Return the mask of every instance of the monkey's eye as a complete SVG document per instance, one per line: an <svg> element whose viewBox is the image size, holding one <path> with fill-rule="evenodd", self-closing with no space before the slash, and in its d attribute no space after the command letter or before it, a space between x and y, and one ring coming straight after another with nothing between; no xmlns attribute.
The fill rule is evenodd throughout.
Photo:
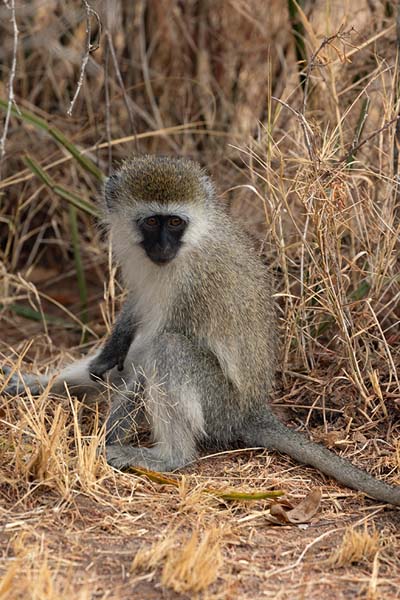
<svg viewBox="0 0 400 600"><path fill-rule="evenodd" d="M148 228L154 228L158 226L158 219L154 216L153 216L146 218L144 221L144 225Z"/></svg>
<svg viewBox="0 0 400 600"><path fill-rule="evenodd" d="M183 227L185 224L184 220L179 217L175 216L173 216L168 219L168 227L175 229L177 229Z"/></svg>

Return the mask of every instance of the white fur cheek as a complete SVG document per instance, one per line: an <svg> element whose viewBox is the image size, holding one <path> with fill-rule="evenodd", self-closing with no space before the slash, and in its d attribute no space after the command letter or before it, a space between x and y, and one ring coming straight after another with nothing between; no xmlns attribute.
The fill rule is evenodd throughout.
<svg viewBox="0 0 400 600"><path fill-rule="evenodd" d="M112 215L109 220L110 232L110 236L112 243L113 251L118 263L122 266L127 263L130 264L132 254L143 239L141 234L132 220L128 218L123 218L118 215Z"/></svg>
<svg viewBox="0 0 400 600"><path fill-rule="evenodd" d="M182 240L187 250L190 250L190 247L199 247L210 234L210 224L205 215L200 213L195 214L190 218L189 216L189 223Z"/></svg>

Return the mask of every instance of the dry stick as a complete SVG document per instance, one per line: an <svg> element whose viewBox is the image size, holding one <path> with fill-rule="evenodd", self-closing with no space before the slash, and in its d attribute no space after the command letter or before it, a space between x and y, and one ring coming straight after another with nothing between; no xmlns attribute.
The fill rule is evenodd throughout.
<svg viewBox="0 0 400 600"><path fill-rule="evenodd" d="M314 193L310 193L312 194L307 198L306 203L307 206L306 217L304 225L304 230L301 234L302 239L300 255L300 298L304 298L306 286L305 283L305 254L306 242L309 228L311 211L314 199ZM302 341L302 352L305 360L305 364L314 367L314 363L312 353L307 352L307 343L304 329L310 330L310 324L307 323L306 312L304 308L299 307L302 313L304 310L303 317L304 327L299 327L299 334ZM302 301L302 307L304 307L304 303ZM304 94L306 91L305 87Z"/></svg>
<svg viewBox="0 0 400 600"><path fill-rule="evenodd" d="M312 70L316 67L316 59L323 48L331 44L336 39L341 39L343 33L340 28L336 33L328 37L324 38L317 50L312 54L309 62L306 68L303 98L302 107L301 111L297 111L281 101L280 102L295 113L299 119L304 133L305 141L311 161L315 164L315 160L319 165L319 158L315 150L314 143L314 135L311 128L306 121L305 114L308 95L309 83ZM272 98L279 101L276 97ZM317 66L323 66L322 64Z"/></svg>
<svg viewBox="0 0 400 600"><path fill-rule="evenodd" d="M351 157L354 154L363 146L376 136L378 135L387 129L392 125L400 120L400 115L397 115L389 121L385 123L382 127L378 129L373 132L358 144L354 147L336 163L336 166L348 161Z"/></svg>
<svg viewBox="0 0 400 600"><path fill-rule="evenodd" d="M362 147L372 139L387 129L392 125L400 120L400 115L397 115L378 129L374 131L357 145L352 147L350 151L337 161L332 163L332 167L337 167L343 163L346 163L351 157L354 154ZM306 135L306 127L310 132L310 127L302 114L298 111L283 101L276 97L271 98L283 105L296 115L299 119L303 129ZM326 180L327 171L323 171L318 177L316 181L320 181L323 177L326 185L330 185L336 176L336 171ZM310 155L309 139L305 134L306 145Z"/></svg>
<svg viewBox="0 0 400 600"><path fill-rule="evenodd" d="M316 65L315 62L319 54L324 47L330 44L333 40L337 39L341 39L345 32L342 32L341 27L336 33L328 37L324 38L319 47L311 56L310 60L306 68L305 81L304 87L302 109L301 113L304 115L305 113L308 96L308 92L310 76L313 69L317 66L327 66L323 64Z"/></svg>
<svg viewBox="0 0 400 600"><path fill-rule="evenodd" d="M271 95L271 99L274 100L284 106L295 115L299 120L301 126L303 130L305 141L309 156L310 160L314 163L316 158L315 152L313 146L313 138L314 134L304 115L279 98Z"/></svg>
<svg viewBox="0 0 400 600"><path fill-rule="evenodd" d="M14 81L16 72L17 58L18 37L19 33L16 20L15 7L15 0L10 0L8 3L7 0L3 0L5 5L11 12L11 22L13 26L13 54L10 74L8 84L9 89L8 98L8 103L3 132L0 142L0 162L4 158L5 152L5 146L9 125L12 107L14 103Z"/></svg>
<svg viewBox="0 0 400 600"><path fill-rule="evenodd" d="M101 21L98 14L89 4L86 0L82 0L85 9L86 21L86 41L85 52L82 59L81 64L80 74L76 90L66 114L70 117L76 101L82 87L86 68L89 59L90 53L94 51L99 47L99 43L91 44L91 16L93 15L98 23L99 31L99 39L101 32Z"/></svg>
<svg viewBox="0 0 400 600"><path fill-rule="evenodd" d="M140 8L140 23L139 36L140 50L142 66L142 70L146 92L158 127L160 129L164 128L163 122L161 116L158 106L155 99L150 79L149 69L147 57L146 46L145 21L146 0L142 0Z"/></svg>
<svg viewBox="0 0 400 600"><path fill-rule="evenodd" d="M336 39L340 40L348 32L344 32L341 28L334 34L324 38L317 50L314 51L306 68L303 98L302 107L301 111L292 110L300 120L301 125L303 130L306 144L310 158L314 162L316 159L319 164L319 157L318 157L313 144L314 136L312 129L308 124L305 118L306 105L307 103L310 78L312 70L317 66L326 66L321 63L316 66L316 60L319 54L324 48L332 43ZM289 108L287 104L284 105Z"/></svg>
<svg viewBox="0 0 400 600"><path fill-rule="evenodd" d="M284 567L280 567L271 569L270 571L266 571L264 575L264 579L268 579L277 575L282 574L289 571L292 571L300 565L306 553L316 544L326 537L345 528L341 527L339 528L335 528L325 532L307 544L301 553L296 560L296 561Z"/></svg>
<svg viewBox="0 0 400 600"><path fill-rule="evenodd" d="M303 111L301 112L295 109L277 97L271 96L271 98L284 106L296 115L303 130L304 137L310 160L315 167L319 164L319 159L315 152L314 145L314 134L304 115L305 107L305 103L303 103ZM309 222L310 206L313 200L313 195L308 199L307 208L307 214L304 232L301 232L302 241L303 239L301 254L300 276L301 286L301 296L303 295L304 287L304 260L305 246ZM302 342L302 348L306 349L306 342L304 334L304 329L303 326L300 330L300 335ZM307 88L308 72L306 80L306 86L304 90L304 99L306 98ZM306 352L304 355L306 364L310 364ZM303 321L307 323L305 316Z"/></svg>
<svg viewBox="0 0 400 600"><path fill-rule="evenodd" d="M111 34L107 28L105 32L106 40L113 63L113 64L118 82L122 92L123 98L127 111L131 127L132 132L135 137L135 144L136 150L139 154L140 149L137 137L137 130L135 126L135 123L129 100L122 77L114 47Z"/></svg>
<svg viewBox="0 0 400 600"><path fill-rule="evenodd" d="M394 188L395 199L397 199L399 192L399 183L398 168L400 144L400 120L398 120L396 124L393 147L393 175L395 179L395 190ZM399 67L400 49L400 1L398 0L397 4L396 25L397 58L396 59L395 88L394 98L397 105L400 97L400 89L399 91L400 83ZM394 209L396 217L398 217L399 210L398 207ZM398 108L398 117L400 117L399 110Z"/></svg>

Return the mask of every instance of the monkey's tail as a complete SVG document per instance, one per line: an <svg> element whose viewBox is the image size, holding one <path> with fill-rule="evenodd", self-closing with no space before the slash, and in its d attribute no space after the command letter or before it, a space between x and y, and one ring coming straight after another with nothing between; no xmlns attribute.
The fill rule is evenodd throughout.
<svg viewBox="0 0 400 600"><path fill-rule="evenodd" d="M246 443L250 442L254 446L259 446L276 450L290 456L301 463L313 466L322 472L348 487L362 492L375 499L395 505L400 507L400 487L393 487L377 479L355 466L347 460L335 454L326 448L309 440L306 436L290 429L282 423L271 413L267 415L264 423L258 423L246 440Z"/></svg>

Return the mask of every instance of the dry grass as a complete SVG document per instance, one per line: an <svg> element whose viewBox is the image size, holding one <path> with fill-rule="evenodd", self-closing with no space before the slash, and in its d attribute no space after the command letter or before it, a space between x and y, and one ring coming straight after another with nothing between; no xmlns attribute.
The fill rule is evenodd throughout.
<svg viewBox="0 0 400 600"><path fill-rule="evenodd" d="M197 531L193 532L188 540L182 542L174 530L163 539L152 545L149 549L139 550L134 559L132 565L132 572L151 570L162 565L161 585L170 588L179 593L196 593L206 589L215 582L221 569L223 562L220 545L221 529L213 528L204 532L200 539ZM176 546L180 540L180 547Z"/></svg>
<svg viewBox="0 0 400 600"><path fill-rule="evenodd" d="M307 61L301 81L286 3L233 0L217 3L191 1L93 3L104 26L99 48L91 53L71 117L66 116L78 84L87 45L84 3L35 0L25 4L15 0L18 46L13 87L16 105L49 122L105 174L113 163L133 151L166 152L198 157L213 175L224 199L258 242L267 264L275 271L282 328L282 372L273 402L284 419L386 481L399 485L400 321L398 151L399 135L393 122L399 112L395 17L390 3L355 0L351 3L318 1L296 13ZM97 450L102 447L105 407L83 411L74 398L56 398L46 390L40 397L3 398L0 413L1 575L0 598L76 599L171 598L400 598L400 513L370 501L281 456L267 452L237 451L206 458L185 471L176 488L110 470ZM14 368L52 369L92 349L108 331L119 306L120 286L106 246L90 212L70 207L65 198L75 193L86 209L95 203L99 185L97 177L36 123L11 115L1 167L0 195L0 353ZM323 490L321 509L309 525L270 525L267 501L230 502L203 492L208 489L252 490L284 488L296 502L316 486ZM15 38L11 0L0 7L2 33L0 98L8 99ZM35 172L22 160L27 152L52 180L52 186ZM98 21L92 14L90 25L93 46L98 41Z"/></svg>
<svg viewBox="0 0 400 600"><path fill-rule="evenodd" d="M336 566L341 567L364 561L372 561L380 549L380 534L375 530L370 531L365 527L360 531L355 530L352 526L345 531L341 544L332 554L330 561Z"/></svg>

